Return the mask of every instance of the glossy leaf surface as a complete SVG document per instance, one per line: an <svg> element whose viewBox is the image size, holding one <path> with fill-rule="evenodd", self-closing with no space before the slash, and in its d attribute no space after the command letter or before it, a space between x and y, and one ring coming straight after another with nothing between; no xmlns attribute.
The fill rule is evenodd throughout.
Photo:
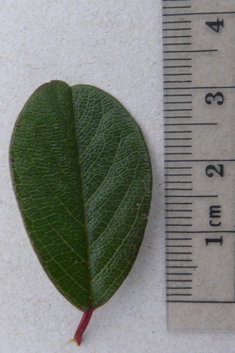
<svg viewBox="0 0 235 353"><path fill-rule="evenodd" d="M101 306L115 293L129 272L137 255L142 239L147 220L151 196L151 170L148 152L141 132L138 126L122 105L110 95L92 86L80 85L70 87L62 81L53 81L42 86L34 92L25 105L16 123L12 138L10 151L12 178L17 199L28 234L40 261L48 275L60 292L73 304L84 312Z"/></svg>

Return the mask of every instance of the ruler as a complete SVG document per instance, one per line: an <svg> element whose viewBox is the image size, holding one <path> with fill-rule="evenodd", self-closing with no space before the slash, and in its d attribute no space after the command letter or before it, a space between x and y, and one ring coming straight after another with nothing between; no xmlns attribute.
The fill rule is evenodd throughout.
<svg viewBox="0 0 235 353"><path fill-rule="evenodd" d="M235 175L235 0L162 0L163 8L163 42L164 86L165 197L166 243L166 268L168 329L173 330L216 331L235 331Z"/></svg>

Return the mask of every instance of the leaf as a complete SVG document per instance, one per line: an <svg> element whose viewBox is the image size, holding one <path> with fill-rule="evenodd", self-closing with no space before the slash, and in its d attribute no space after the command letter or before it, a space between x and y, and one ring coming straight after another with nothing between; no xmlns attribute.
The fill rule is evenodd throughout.
<svg viewBox="0 0 235 353"><path fill-rule="evenodd" d="M121 104L110 95L97 88L86 85L78 85L71 87L61 81L53 81L40 86L29 99L25 105L17 120L12 138L10 150L12 178L17 199L27 231L37 256L49 277L57 288L71 303L84 312L83 317L74 338L77 344L81 343L82 334L86 327L94 310L109 300L123 282L135 261L142 239L147 220L151 196L151 169L149 155L141 131L133 119Z"/></svg>

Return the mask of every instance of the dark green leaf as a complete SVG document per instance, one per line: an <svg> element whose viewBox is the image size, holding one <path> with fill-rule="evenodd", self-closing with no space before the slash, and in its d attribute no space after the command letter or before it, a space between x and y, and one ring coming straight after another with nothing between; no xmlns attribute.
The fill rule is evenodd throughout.
<svg viewBox="0 0 235 353"><path fill-rule="evenodd" d="M40 261L48 275L60 292L74 305L86 313L92 311L106 302L114 294L128 274L138 253L146 224L151 196L151 170L148 152L141 131L133 119L121 104L110 95L92 86L78 85L71 87L61 81L52 81L36 90L26 103L16 123L10 149L12 177L16 195L28 234Z"/></svg>

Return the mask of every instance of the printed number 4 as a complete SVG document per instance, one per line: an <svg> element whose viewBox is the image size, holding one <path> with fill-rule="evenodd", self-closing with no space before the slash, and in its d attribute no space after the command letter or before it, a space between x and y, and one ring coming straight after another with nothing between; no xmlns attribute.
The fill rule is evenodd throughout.
<svg viewBox="0 0 235 353"><path fill-rule="evenodd" d="M224 27L224 20L222 20L220 21L218 17L217 20L218 21L206 22L206 25L216 32L219 33L220 29L220 26Z"/></svg>

